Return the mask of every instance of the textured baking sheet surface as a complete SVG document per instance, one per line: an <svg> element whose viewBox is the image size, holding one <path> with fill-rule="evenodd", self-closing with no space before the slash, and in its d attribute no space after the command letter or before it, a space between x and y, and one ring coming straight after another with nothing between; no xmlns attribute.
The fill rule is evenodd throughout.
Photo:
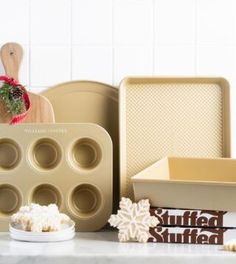
<svg viewBox="0 0 236 264"><path fill-rule="evenodd" d="M166 156L187 157L201 157L205 158L220 157L230 157L229 112L229 89L227 81L221 78L127 78L121 83L120 92L120 129L121 151L120 155L121 169L121 195L126 196L133 197L132 188L130 178L134 175L158 160Z"/></svg>

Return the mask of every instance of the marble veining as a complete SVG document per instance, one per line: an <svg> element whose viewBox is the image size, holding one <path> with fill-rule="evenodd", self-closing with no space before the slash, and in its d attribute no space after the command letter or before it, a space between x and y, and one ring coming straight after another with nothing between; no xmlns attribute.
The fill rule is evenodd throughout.
<svg viewBox="0 0 236 264"><path fill-rule="evenodd" d="M182 264L189 263L193 264L202 262L216 264L220 263L227 264L236 264L236 253L223 251L222 246L208 245L195 245L173 244L162 244L148 243L144 244L135 242L119 243L117 237L117 232L107 231L92 233L77 233L76 237L70 241L51 243L34 243L14 241L10 238L8 233L0 233L0 264L32 264L30 263L42 264L56 263L63 264L105 264L109 263L116 264L140 264L147 260L149 264L176 264L180 263Z"/></svg>

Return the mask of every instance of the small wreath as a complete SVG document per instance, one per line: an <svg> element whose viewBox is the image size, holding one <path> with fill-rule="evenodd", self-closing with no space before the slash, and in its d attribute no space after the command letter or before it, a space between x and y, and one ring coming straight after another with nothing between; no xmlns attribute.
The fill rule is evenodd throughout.
<svg viewBox="0 0 236 264"><path fill-rule="evenodd" d="M30 107L30 102L28 94L24 86L19 83L18 82L18 81L13 78L6 76L0 76L0 80L2 84L0 87L0 100L2 100L5 104L8 109L8 112L12 114L12 119L10 123L11 124L15 124L20 122L24 120L27 114Z"/></svg>

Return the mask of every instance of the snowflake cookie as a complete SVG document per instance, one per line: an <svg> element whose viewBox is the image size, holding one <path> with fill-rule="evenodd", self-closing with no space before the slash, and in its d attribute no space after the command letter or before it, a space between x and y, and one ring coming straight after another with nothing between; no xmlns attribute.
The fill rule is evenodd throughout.
<svg viewBox="0 0 236 264"><path fill-rule="evenodd" d="M40 206L42 205L32 203L28 206L22 206L19 211L11 216L11 223L15 225L19 225L24 231L39 232L48 232L57 231L61 230L62 226L62 224L69 224L70 220L69 216L66 215L59 212L58 208L56 204L51 204L47 206Z"/></svg>
<svg viewBox="0 0 236 264"><path fill-rule="evenodd" d="M225 249L223 250L230 251L236 251L236 239L233 239L225 243L223 247Z"/></svg>
<svg viewBox="0 0 236 264"><path fill-rule="evenodd" d="M120 209L116 215L112 215L108 221L112 227L118 227L119 231L118 237L120 242L125 242L131 240L136 240L139 242L147 242L150 235L149 230L150 227L154 227L158 225L159 221L156 217L150 215L150 204L148 199L141 200L137 203L133 203L129 198L125 198L123 197L120 202Z"/></svg>

